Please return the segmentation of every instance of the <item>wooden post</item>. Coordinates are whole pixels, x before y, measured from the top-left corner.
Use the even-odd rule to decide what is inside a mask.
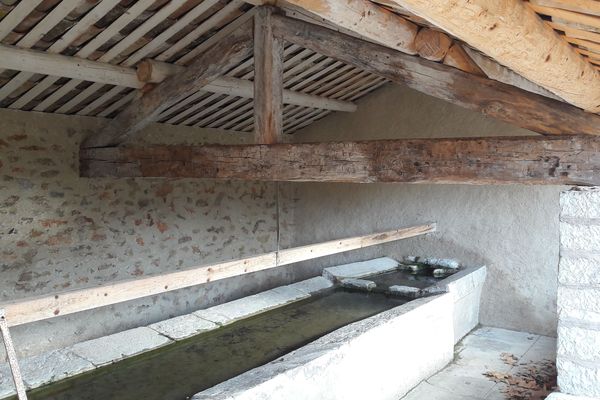
[[[279,142],[283,132],[283,65],[284,43],[283,39],[275,38],[272,31],[272,17],[274,9],[268,6],[264,6],[257,11],[254,21],[254,60],[255,66],[254,89],[254,122],[255,140],[257,144],[273,144]]]

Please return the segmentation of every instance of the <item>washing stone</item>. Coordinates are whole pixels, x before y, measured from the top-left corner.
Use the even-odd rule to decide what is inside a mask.
[[[287,287],[294,289],[306,294],[311,294],[316,293],[329,288],[333,286],[333,284],[330,280],[320,276],[318,277],[310,278],[310,279],[287,285]]]
[[[392,271],[398,268],[399,263],[394,259],[387,257],[381,257],[381,258],[330,267],[323,270],[323,276],[332,281],[339,281],[345,278],[361,278],[366,276],[388,272]]]
[[[91,362],[96,366],[102,366],[132,356],[164,346],[172,342],[170,339],[147,327],[137,328],[92,340],[76,344],[72,347],[72,351],[77,355]]]
[[[346,278],[341,280],[341,284],[344,288],[370,291],[376,287],[376,283],[372,281],[368,280],[353,278]]]
[[[200,333],[212,330],[220,327],[215,323],[199,317],[193,314],[188,314],[155,323],[148,326],[149,328],[154,330],[163,335],[175,340],[182,340],[191,337]]]

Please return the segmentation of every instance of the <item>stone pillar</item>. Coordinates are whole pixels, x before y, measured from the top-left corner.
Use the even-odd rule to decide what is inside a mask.
[[[558,307],[558,330],[557,353],[558,385],[562,394],[592,398],[600,398],[600,188],[576,188],[561,193],[559,282],[557,303]]]

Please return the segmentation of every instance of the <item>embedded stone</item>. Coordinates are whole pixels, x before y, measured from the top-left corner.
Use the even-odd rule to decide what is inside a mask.
[[[407,286],[398,285],[394,285],[389,287],[389,291],[391,294],[414,299],[422,295],[422,290],[418,288]]]

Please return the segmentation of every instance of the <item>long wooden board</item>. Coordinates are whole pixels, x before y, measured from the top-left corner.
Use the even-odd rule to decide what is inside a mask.
[[[118,282],[112,284],[53,294],[0,305],[0,309],[4,309],[8,326],[15,326],[110,305],[202,284],[213,281],[273,268],[319,257],[381,244],[426,234],[436,231],[435,224],[421,225],[372,234],[336,240],[310,245],[282,250],[236,260],[218,263],[145,278]]]
[[[525,184],[555,184],[600,185],[600,138],[590,136],[570,137],[532,137],[424,139],[409,139],[349,142],[334,142],[293,144],[221,146],[217,145],[195,146],[166,146],[90,149],[81,152],[81,175],[89,177],[144,177],[197,178],[274,181],[341,182],[368,183],[373,182],[430,183],[498,184],[520,183]]]
[[[586,112],[578,108],[565,103],[519,89],[513,86],[458,70],[448,66],[405,54],[386,47],[354,38],[329,29],[286,17],[273,16],[273,32],[290,42],[388,79],[429,95],[507,122],[511,124],[543,134],[565,134],[574,135],[581,134],[600,135],[600,116]]]

